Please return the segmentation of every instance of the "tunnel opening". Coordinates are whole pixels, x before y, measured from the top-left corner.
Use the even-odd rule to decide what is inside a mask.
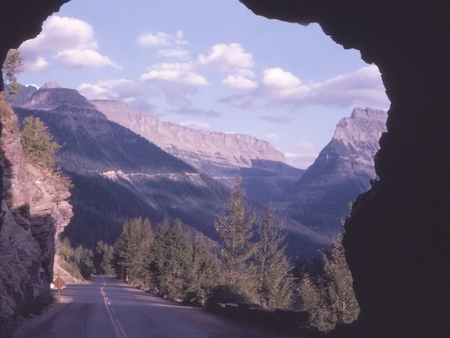
[[[445,336],[445,328],[449,313],[447,309],[449,276],[445,261],[448,256],[449,222],[450,216],[446,207],[450,184],[448,175],[450,163],[448,150],[450,142],[446,127],[449,121],[446,77],[449,73],[447,39],[450,31],[446,18],[449,6],[441,0],[432,4],[406,2],[370,1],[348,4],[343,1],[335,1],[331,4],[319,1],[282,2],[243,0],[245,4],[257,13],[268,17],[303,24],[317,21],[326,33],[344,47],[359,49],[364,60],[375,63],[380,69],[391,105],[387,133],[381,138],[381,150],[376,157],[376,170],[380,179],[369,192],[359,198],[354,206],[351,218],[347,221],[344,242],[350,267],[355,278],[355,288],[362,312],[359,329],[369,337],[386,337],[393,333],[399,337],[428,335]],[[3,30],[5,36],[2,54],[32,35],[37,35],[44,18],[59,7],[61,3],[49,2],[49,7],[43,6],[23,13],[36,13],[28,21],[30,25],[23,25],[24,17],[16,10],[18,5],[10,3],[3,13],[14,13],[4,23],[22,22],[22,26],[15,31],[13,24]]]

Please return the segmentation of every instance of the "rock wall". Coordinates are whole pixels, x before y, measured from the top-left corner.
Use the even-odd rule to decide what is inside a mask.
[[[447,262],[450,252],[450,211],[448,207],[450,198],[450,123],[448,86],[450,51],[448,44],[450,34],[449,1],[373,0],[369,1],[321,0],[240,0],[256,13],[272,18],[304,24],[318,22],[329,36],[346,49],[353,48],[360,50],[364,61],[377,64],[381,72],[388,96],[392,103],[387,123],[387,133],[383,133],[380,143],[381,148],[375,159],[376,171],[380,178],[367,193],[358,198],[345,228],[344,244],[350,268],[353,274],[355,292],[361,308],[358,332],[351,336],[368,337],[448,337],[450,288],[450,267]]]
[[[3,321],[7,321],[33,302],[43,293],[49,290],[49,285],[53,278],[53,268],[55,249],[55,238],[68,223],[72,215],[72,208],[66,200],[70,195],[67,184],[65,179],[47,169],[35,166],[27,162],[24,157],[20,140],[17,118],[7,104],[0,102],[1,124],[1,151],[0,160],[2,171],[2,194],[0,228],[0,317]]]

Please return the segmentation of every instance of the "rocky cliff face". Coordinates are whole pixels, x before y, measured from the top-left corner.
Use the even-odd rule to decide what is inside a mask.
[[[93,100],[93,104],[112,121],[119,123],[154,143],[164,150],[190,164],[200,171],[209,174],[210,176],[221,175],[224,171],[239,168],[252,168],[252,160],[264,160],[278,162],[285,162],[284,154],[279,151],[268,142],[260,140],[249,135],[235,134],[229,134],[196,130],[173,123],[161,121],[157,118],[147,114],[138,113],[129,108],[126,104],[117,101],[103,100]]]
[[[0,102],[0,108],[2,112],[1,133],[1,146],[2,188],[2,216],[0,220],[0,287],[0,318],[5,319],[11,318],[49,289],[49,285],[53,277],[53,268],[56,236],[64,229],[72,216],[72,206],[65,200],[70,196],[66,180],[59,175],[47,169],[33,165],[25,160],[21,145],[17,119],[13,112],[4,102]]]
[[[163,122],[153,116],[136,112],[131,109],[125,104],[117,101],[105,100],[94,100],[93,102],[101,112],[105,114],[107,118],[124,126],[154,143],[162,149],[196,168],[199,172],[204,173],[228,186],[233,186],[237,175],[243,177],[243,186],[249,198],[262,203],[275,199],[285,188],[298,180],[303,175],[303,170],[291,167],[285,163],[284,154],[279,151],[270,143],[248,135],[236,134],[229,134],[196,130],[168,122]]]
[[[338,233],[342,232],[342,221],[349,213],[349,204],[355,200],[358,195],[364,192],[370,187],[369,181],[376,178],[374,163],[374,157],[379,148],[379,140],[382,133],[386,131],[386,121],[387,115],[386,111],[356,108],[349,118],[344,118],[338,123],[333,137],[329,144],[321,151],[318,157],[295,185],[292,191],[284,196],[284,202],[291,217],[323,234],[332,238]]]

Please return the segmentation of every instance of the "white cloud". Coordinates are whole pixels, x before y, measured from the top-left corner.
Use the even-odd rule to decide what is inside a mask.
[[[313,164],[318,155],[319,154],[301,154],[289,153],[285,153],[286,161],[289,165],[299,168],[303,169],[307,169],[311,164]]]
[[[315,147],[314,146],[312,143],[306,142],[300,142],[298,143],[297,144],[297,148],[304,150],[311,150]]]
[[[318,105],[344,107],[367,106],[384,108],[389,105],[389,101],[386,95],[379,70],[376,66],[367,66],[359,69],[353,72],[337,76],[321,82],[306,84],[293,74],[285,71],[280,68],[271,68],[264,70],[261,83],[257,88],[249,93],[238,95],[234,95],[220,99],[219,101],[243,108],[248,108],[257,107],[263,105],[267,106],[274,105],[284,105],[294,107],[301,105]]]
[[[55,57],[56,60],[60,62],[73,68],[102,68],[108,66],[118,69],[120,68],[117,64],[113,62],[110,58],[101,54],[94,50],[65,50],[58,53]]]
[[[233,43],[228,45],[224,44],[217,44],[213,46],[209,54],[205,55],[201,54],[198,58],[198,64],[205,66],[212,66],[222,72],[234,71],[235,70],[252,68],[254,63],[252,53],[245,53],[245,52],[241,44]]]
[[[137,41],[139,45],[149,47],[161,46],[180,45],[184,45],[189,43],[185,40],[183,40],[183,35],[184,35],[182,30],[178,30],[175,35],[170,35],[170,34],[159,31],[155,33],[146,33],[142,34],[138,37]]]
[[[186,121],[188,122],[183,122],[179,123],[180,125],[191,128],[196,129],[205,130],[210,129],[210,124],[205,122],[200,122],[190,121]]]
[[[301,80],[291,73],[285,71],[280,68],[270,68],[264,70],[263,75],[263,79],[262,83],[266,86],[270,87],[285,88],[293,88],[297,87],[301,85]]]
[[[182,49],[166,49],[162,50],[158,50],[156,54],[156,57],[161,58],[170,58],[177,59],[186,60],[190,59],[190,55],[189,51]]]
[[[146,102],[153,92],[143,83],[125,79],[112,79],[114,80],[100,81],[95,84],[83,83],[77,89],[80,93],[90,99],[108,99],[124,101],[134,108],[141,110],[150,110],[151,106]]]
[[[263,134],[262,137],[267,139],[275,141],[279,139],[279,135],[275,133],[266,133],[268,134]]]
[[[225,78],[222,82],[224,84],[234,89],[241,90],[250,90],[254,89],[259,86],[258,85],[257,83],[245,77],[244,75],[240,74],[233,74],[235,75],[230,75]]]
[[[49,63],[43,57],[39,56],[37,58],[31,61],[25,60],[24,65],[27,70],[35,73],[40,72],[45,70],[49,67]]]
[[[48,18],[44,23],[42,27],[42,32],[35,38],[24,42],[19,49],[29,67],[28,70],[35,71],[45,69],[48,65],[41,54],[50,53],[57,53],[55,59],[69,66],[88,68],[94,68],[110,66],[117,68],[117,65],[106,56],[101,55],[98,51],[98,43],[96,39],[93,27],[88,23],[79,19],[68,17],[60,17],[55,15]],[[88,59],[82,61],[83,56]]]
[[[195,72],[192,63],[162,63],[152,66],[150,71],[141,75],[140,78],[141,81],[147,81],[158,80],[168,82],[172,82],[192,86],[204,86],[208,85],[207,79]]]

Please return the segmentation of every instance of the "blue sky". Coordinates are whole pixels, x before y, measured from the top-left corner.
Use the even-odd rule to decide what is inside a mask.
[[[57,81],[64,87],[77,89],[88,98],[113,99],[123,100],[138,110],[149,112],[163,120],[212,131],[248,134],[269,141],[286,154],[288,163],[303,168],[311,164],[318,153],[331,139],[336,124],[342,117],[349,116],[355,106],[387,109],[389,105],[377,68],[361,61],[359,51],[345,50],[324,34],[318,25],[303,26],[285,23],[256,16],[237,0],[159,0],[148,2],[138,1],[72,0],[44,24],[42,34],[35,39],[26,42],[19,48],[26,61],[26,71],[18,78],[22,83],[40,85],[50,81]]]

